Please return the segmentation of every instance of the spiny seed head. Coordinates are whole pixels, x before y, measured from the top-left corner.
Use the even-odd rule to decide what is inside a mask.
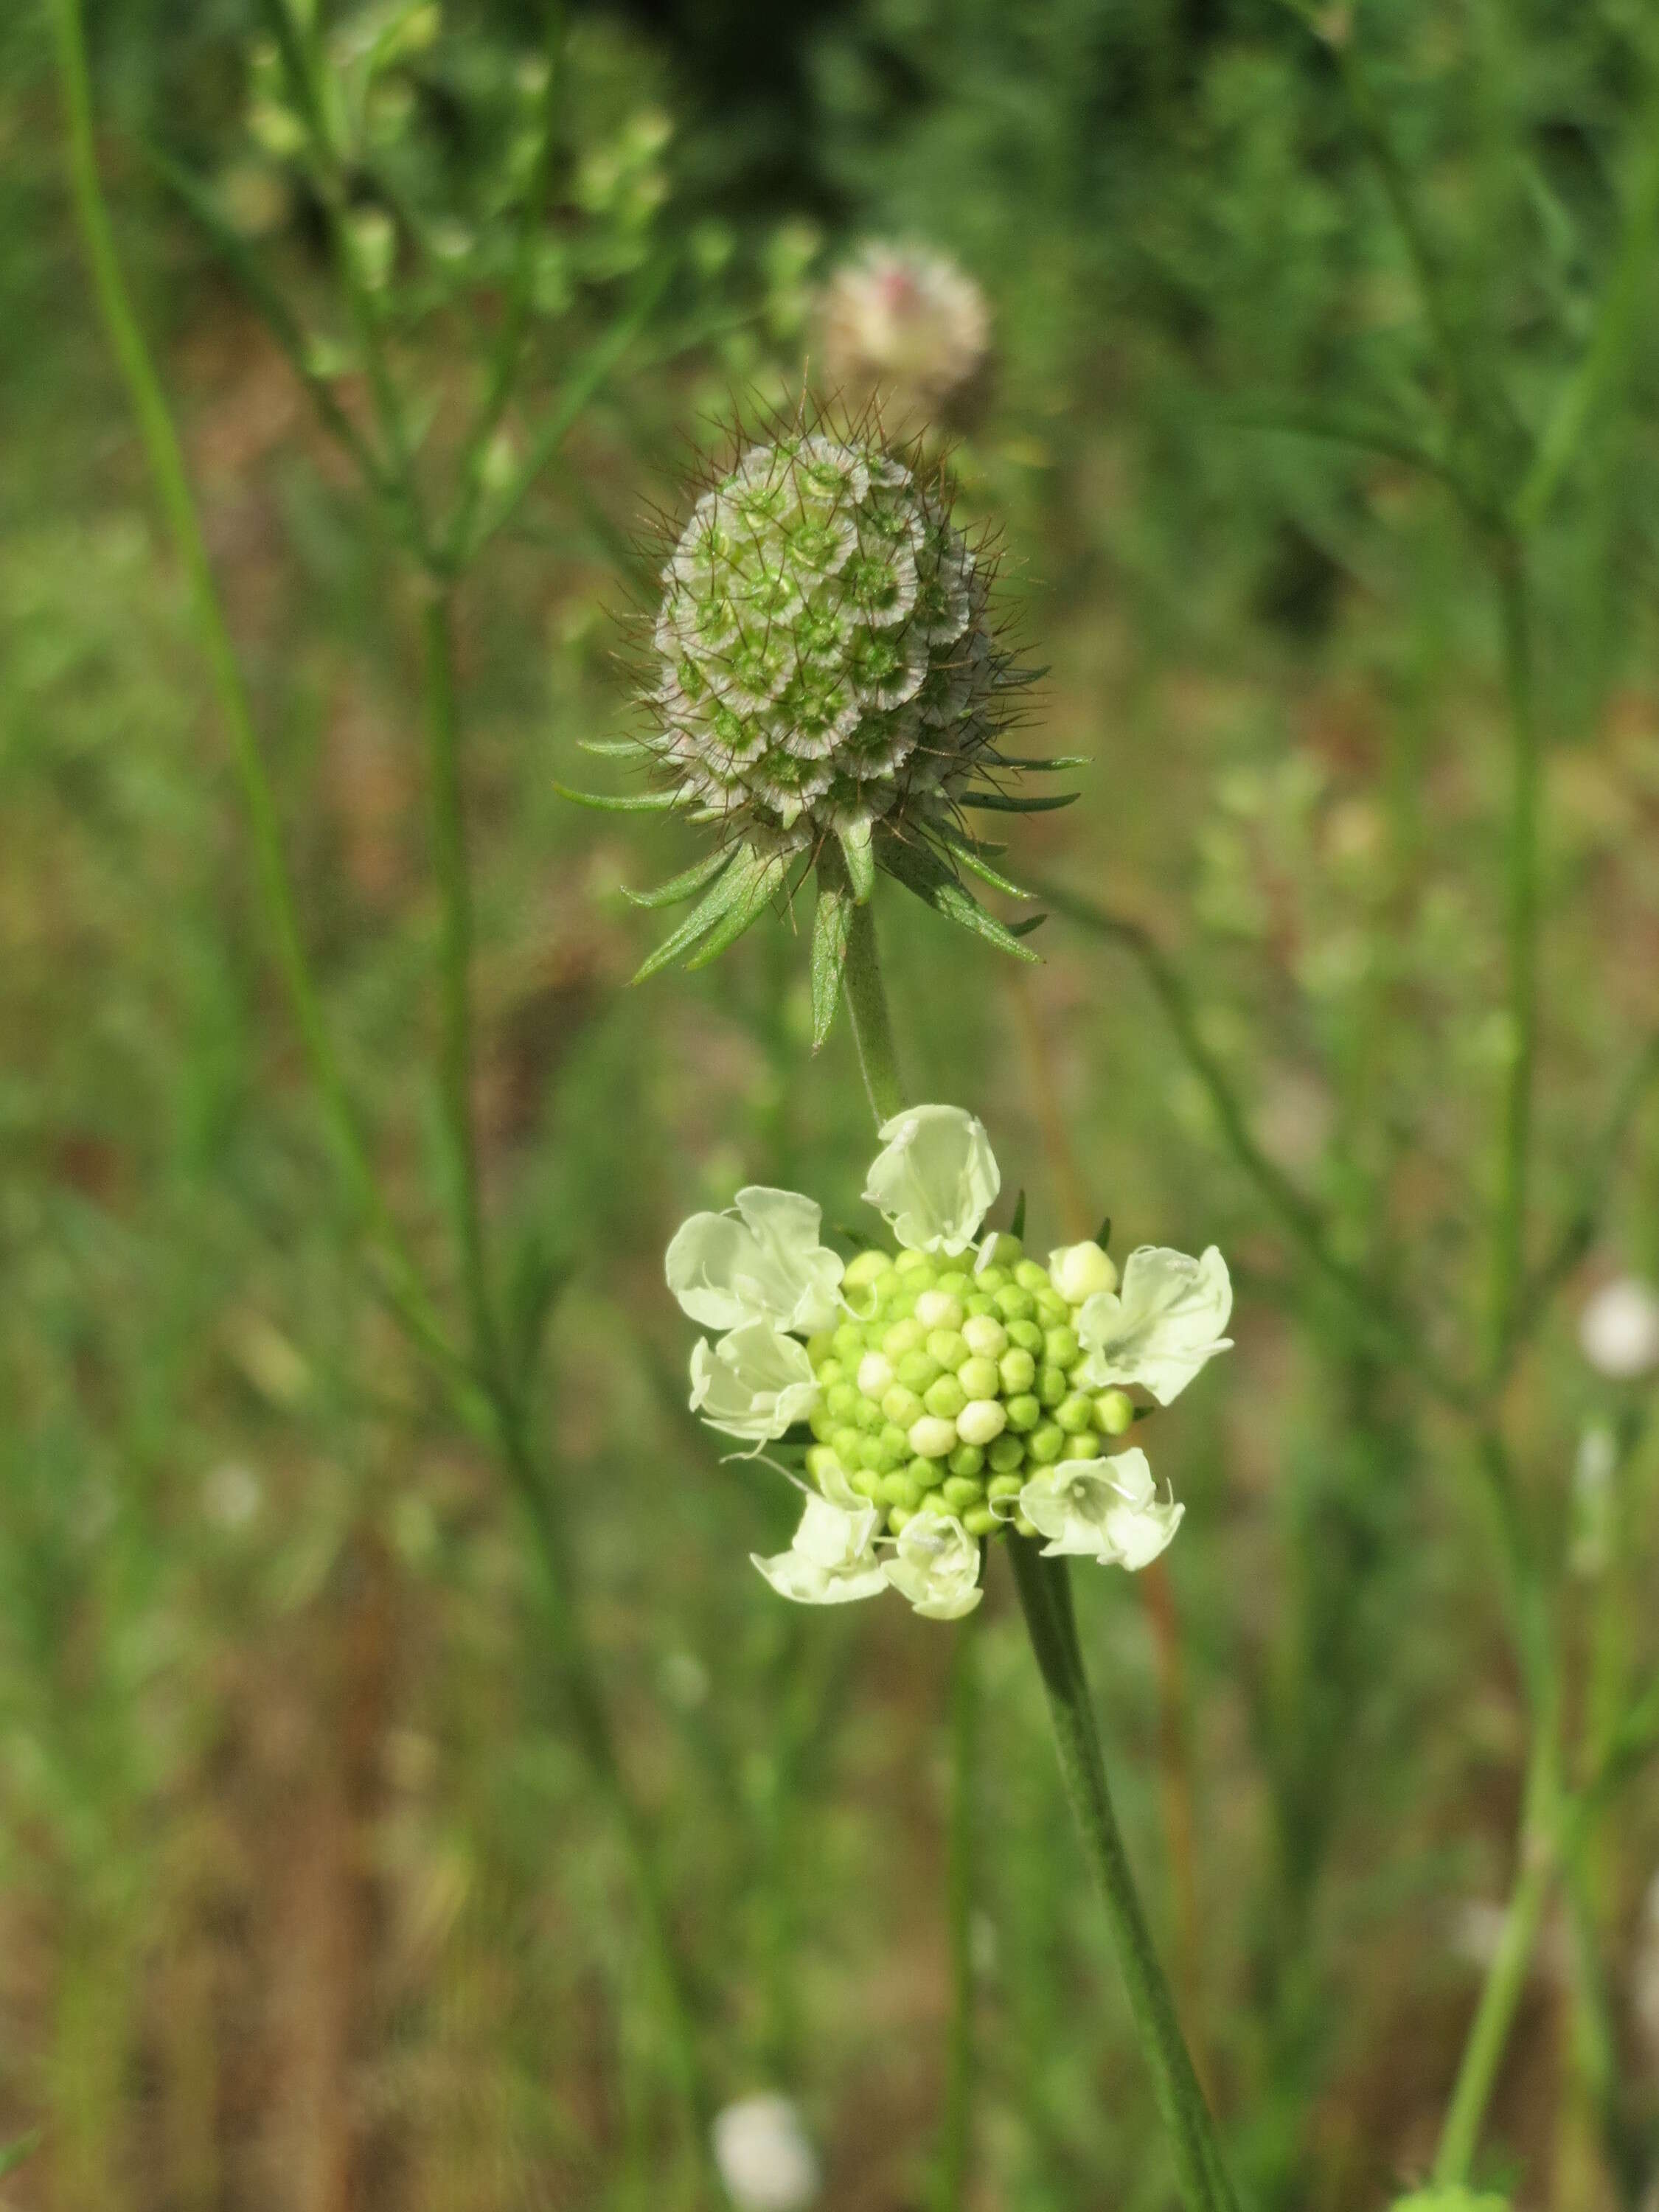
[[[951,521],[947,480],[886,449],[867,426],[839,435],[801,427],[752,446],[698,500],[662,572],[663,599],[653,635],[659,680],[650,699],[659,723],[659,757],[688,796],[716,812],[733,835],[765,853],[812,852],[830,834],[944,811],[981,765],[1000,724],[1002,656],[987,617],[991,563]]]

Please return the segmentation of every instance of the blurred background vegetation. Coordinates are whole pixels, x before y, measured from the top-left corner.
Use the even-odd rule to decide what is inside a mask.
[[[574,9],[524,388],[502,430],[507,471],[597,332],[633,316],[631,343],[460,598],[483,1063],[476,1096],[491,1215],[514,1281],[555,1286],[539,1412],[625,1763],[664,1840],[708,2068],[720,2098],[780,2088],[797,2099],[839,2212],[926,2201],[948,2001],[943,1892],[947,1638],[897,1606],[798,1613],[746,1563],[787,1540],[791,1502],[765,1471],[717,1463],[684,1407],[682,1317],[661,1289],[660,1255],[740,1180],[822,1194],[830,1223],[854,1220],[869,1144],[849,1039],[810,1061],[805,944],[794,927],[757,929],[714,970],[621,988],[659,933],[621,887],[695,857],[675,830],[564,805],[578,740],[628,733],[638,719],[616,661],[653,509],[677,513],[690,457],[734,405],[787,403],[811,372],[814,297],[830,269],[870,236],[945,251],[984,289],[993,357],[956,459],[971,514],[996,525],[1006,609],[1047,666],[1030,750],[1090,755],[1074,808],[1017,825],[1008,866],[1069,885],[1149,931],[1176,960],[1260,1152],[1454,1364],[1481,1328],[1480,1227],[1510,1034],[1501,1014],[1505,718],[1498,620],[1476,532],[1412,446],[1430,444],[1441,375],[1410,262],[1336,65],[1350,18],[1265,0],[815,0]],[[123,393],[95,319],[64,179],[49,23],[29,0],[0,21],[0,2137],[21,2157],[0,2191],[58,2212],[659,2207],[685,2180],[673,2154],[669,2056],[609,1813],[582,1766],[507,1497],[364,1284],[258,907],[222,731]],[[1218,1242],[1235,1262],[1238,1349],[1207,1389],[1158,1423],[1157,1467],[1188,1504],[1165,1600],[1092,1576],[1083,1631],[1128,1829],[1249,2203],[1369,2208],[1425,2171],[1510,1878],[1526,1747],[1504,1581],[1465,1431],[1285,1238],[1218,1123],[1213,1101],[1123,947],[1054,918],[1029,977],[882,890],[905,1054],[921,1094],[970,1103],[988,1124],[1040,1244],[1115,1221],[1121,1245]],[[426,862],[415,595],[383,514],[355,485],[226,260],[170,181],[179,168],[235,240],[258,248],[349,405],[348,333],[250,0],[100,0],[88,10],[102,158],[125,258],[180,415],[217,574],[272,765],[307,939],[400,1217],[435,1273],[441,1168],[429,1082],[436,913]],[[1659,976],[1659,262],[1641,269],[1627,356],[1534,546],[1539,714],[1547,754],[1537,1231],[1532,1259],[1582,1210],[1595,1133]],[[1369,79],[1431,229],[1501,473],[1547,417],[1593,329],[1656,115],[1645,0],[1378,6],[1364,13]],[[1037,1687],[1007,1589],[994,1577],[983,1634],[972,2203],[1022,2212],[1171,2201],[1166,2158],[1063,1808]],[[1641,1386],[1582,1358],[1576,1310],[1602,1279],[1659,1272],[1659,1122],[1633,1116],[1510,1392],[1517,1477],[1558,1601],[1568,1706],[1591,1746],[1652,1672],[1656,1454]],[[515,0],[349,16],[362,65],[363,198],[387,224],[434,436],[489,317],[539,14]],[[1588,2052],[1563,1929],[1547,1923],[1499,2082],[1487,2177],[1527,2207],[1636,2207],[1650,2184],[1659,2064],[1659,1793],[1638,1784],[1599,1833],[1588,1908],[1617,2063],[1611,2095]]]

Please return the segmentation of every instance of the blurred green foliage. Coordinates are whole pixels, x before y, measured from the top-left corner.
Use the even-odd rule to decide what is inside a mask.
[[[751,10],[577,9],[526,416],[659,252],[672,268],[635,352],[583,419],[566,466],[497,542],[464,602],[484,1045],[476,1107],[509,1266],[568,1268],[550,1332],[542,1413],[586,1577],[583,1599],[631,1769],[669,1840],[674,1906],[721,2094],[778,2086],[803,2101],[830,2173],[830,2202],[891,2208],[921,2200],[945,2002],[940,1827],[947,1646],[896,1607],[823,1618],[781,1607],[745,1563],[787,1534],[790,1504],[765,1470],[714,1462],[684,1408],[684,1333],[659,1256],[680,1216],[748,1178],[821,1192],[832,1224],[854,1219],[868,1146],[850,1044],[809,1063],[805,945],[758,929],[713,975],[619,987],[652,941],[618,887],[671,872],[685,855],[649,823],[599,831],[553,797],[579,739],[631,727],[612,654],[647,504],[674,508],[687,450],[735,395],[786,396],[810,365],[811,289],[850,240],[872,231],[945,246],[981,281],[998,352],[988,410],[962,447],[964,496],[1006,533],[1005,594],[1051,665],[1033,748],[1094,757],[1083,804],[1023,828],[1015,873],[1045,871],[1141,921],[1181,953],[1205,1041],[1267,1153],[1325,1209],[1344,1258],[1374,1272],[1456,1362],[1478,1328],[1487,1133],[1511,1041],[1498,1012],[1503,800],[1496,619],[1467,520],[1410,463],[1449,423],[1458,458],[1497,495],[1514,489],[1589,340],[1657,108],[1649,11],[1620,1],[1362,10],[1326,19],[1361,40],[1453,307],[1478,422],[1449,389],[1334,52],[1267,0],[863,0],[750,21]],[[519,1528],[477,1453],[363,1286],[288,1017],[270,969],[215,719],[123,403],[86,297],[55,143],[46,27],[32,6],[0,21],[0,785],[8,861],[0,890],[0,2142],[40,2128],[7,2200],[28,2208],[655,2207],[670,2200],[664,2039],[604,1810],[572,1749]],[[1146,1871],[1248,2203],[1370,2212],[1426,2171],[1490,1929],[1510,1875],[1525,1711],[1467,1439],[1407,1370],[1357,1345],[1239,1176],[1212,1110],[1129,963],[1051,920],[1030,988],[884,908],[907,1059],[923,1089],[975,1104],[1024,1183],[1036,1238],[1085,1233],[1109,1209],[1121,1246],[1213,1239],[1237,1261],[1240,1347],[1153,1432],[1188,1517],[1170,1559],[1177,1636],[1124,1577],[1082,1592],[1085,1640],[1136,1863]],[[272,762],[310,942],[397,1203],[435,1267],[439,1175],[413,607],[385,518],[352,491],[302,394],[154,154],[206,179],[218,213],[277,271],[331,376],[347,341],[325,281],[318,213],[243,1],[106,0],[90,12],[121,241],[178,396],[214,551]],[[1626,368],[1538,541],[1540,712],[1549,748],[1539,1207],[1567,1217],[1659,963],[1659,671],[1653,617],[1659,337],[1638,313]],[[984,1634],[975,2205],[1066,2211],[1170,2201],[1164,2157],[1053,1773],[1029,1657],[1005,1589]],[[352,17],[357,105],[340,120],[400,340],[430,397],[436,454],[507,248],[539,27],[507,0]],[[1654,1659],[1655,1449],[1638,1388],[1595,1377],[1572,1338],[1574,1300],[1598,1271],[1659,1272],[1659,1136],[1638,1121],[1584,1270],[1513,1392],[1522,1479],[1556,1569],[1571,1700],[1592,1741]],[[1613,1990],[1620,2109],[1611,2137],[1574,2045],[1564,1948],[1547,1943],[1501,2082],[1483,2179],[1524,2206],[1631,2204],[1652,2163],[1656,1798],[1623,1800],[1592,1861],[1597,1952]],[[1577,1547],[1573,1468],[1588,1424],[1617,1436],[1610,1544]],[[1185,1774],[1194,1921],[1180,1894]]]

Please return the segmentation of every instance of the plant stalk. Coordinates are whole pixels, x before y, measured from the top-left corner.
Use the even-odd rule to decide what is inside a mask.
[[[947,1857],[947,1924],[951,2002],[944,2106],[935,2197],[938,2212],[961,2212],[965,2202],[971,2153],[974,2074],[974,1978],[971,1938],[971,1917],[974,1882],[974,1779],[975,1776],[980,1697],[977,1644],[980,1614],[976,1610],[955,1624],[950,1674],[950,1801]]]
[[[1008,1545],[1029,1635],[1048,1697],[1061,1773],[1086,1858],[1106,1910],[1125,1990],[1174,2156],[1182,2202],[1187,2212],[1237,2212],[1212,2123],[1184,2039],[1115,1819],[1072,1614],[1066,1560],[1046,1559],[1034,1542],[1010,1536]]]
[[[1537,1034],[1539,908],[1539,821],[1542,764],[1534,705],[1529,604],[1523,548],[1509,538],[1496,546],[1493,556],[1503,629],[1504,668],[1510,715],[1510,808],[1506,850],[1505,957],[1509,1059],[1498,1137],[1498,1177],[1494,1213],[1489,1298],[1492,1370],[1499,1370],[1522,1286]]]
[[[881,970],[872,909],[868,903],[854,907],[849,933],[843,983],[867,1094],[878,1127],[902,1110],[906,1098],[898,1073],[890,1007]]]

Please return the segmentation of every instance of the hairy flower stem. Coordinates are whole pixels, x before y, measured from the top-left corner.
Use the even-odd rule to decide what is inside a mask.
[[[1182,2031],[1116,1822],[1073,1618],[1066,1560],[1046,1559],[1034,1542],[1011,1536],[1008,1546],[1030,1639],[1047,1692],[1061,1774],[1088,1863],[1104,1904],[1129,2007],[1152,2080],[1158,2108],[1171,2143],[1182,2202],[1187,2212],[1237,2212],[1212,2120]]]
[[[905,1097],[898,1073],[890,1012],[881,970],[872,910],[867,903],[854,907],[848,936],[844,987],[867,1094],[878,1127],[903,1110]]]
[[[950,1682],[951,1760],[947,1881],[951,2010],[946,2060],[945,2096],[939,2152],[935,2198],[936,2212],[962,2212],[967,2187],[971,2146],[974,2071],[974,1984],[971,1934],[974,1873],[974,1798],[980,1699],[977,1638],[980,1614],[975,1611],[954,1625]]]

